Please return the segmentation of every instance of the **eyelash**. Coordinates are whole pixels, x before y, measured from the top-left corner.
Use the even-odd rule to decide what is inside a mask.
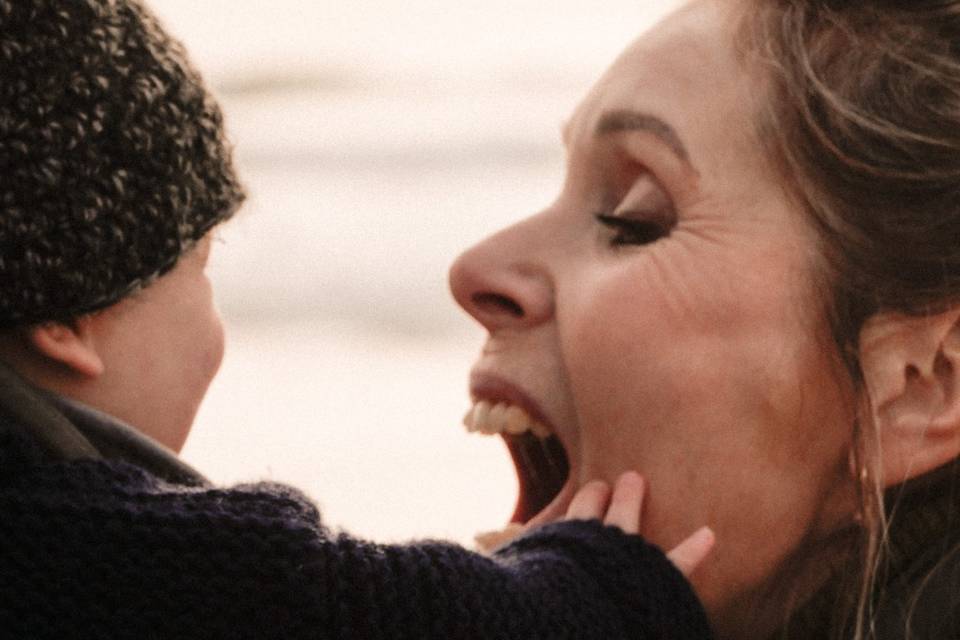
[[[638,245],[645,245],[653,243],[669,234],[669,229],[659,222],[606,214],[596,214],[595,217],[600,224],[615,231],[610,241],[613,246]]]

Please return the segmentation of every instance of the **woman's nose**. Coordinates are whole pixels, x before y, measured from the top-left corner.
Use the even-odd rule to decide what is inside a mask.
[[[539,325],[553,316],[553,288],[546,265],[531,258],[529,248],[512,235],[516,228],[509,228],[481,242],[460,255],[450,268],[449,275],[450,288],[456,301],[491,333],[501,330],[527,328]]]

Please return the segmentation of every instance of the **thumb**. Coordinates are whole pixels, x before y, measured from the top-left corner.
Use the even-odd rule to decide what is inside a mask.
[[[680,571],[685,577],[689,577],[707,556],[713,548],[715,543],[715,535],[711,529],[705,526],[695,532],[667,553],[668,558]]]

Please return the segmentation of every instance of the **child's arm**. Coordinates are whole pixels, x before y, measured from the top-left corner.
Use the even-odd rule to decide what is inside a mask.
[[[371,553],[382,554],[389,573],[379,564],[367,565],[366,590],[352,606],[354,619],[340,618],[341,634],[329,637],[424,638],[598,639],[643,638],[696,640],[711,637],[705,615],[684,576],[696,567],[713,546],[713,534],[703,528],[665,555],[635,535],[639,529],[644,485],[638,474],[622,475],[612,492],[607,484],[593,481],[580,490],[571,502],[565,520],[536,528],[495,552],[491,559],[445,543],[427,542],[406,546],[379,546],[347,537],[339,538],[347,557],[364,557]]]
[[[705,615],[684,576],[689,576],[705,558],[714,545],[714,534],[704,526],[664,556],[659,550],[646,544],[638,536],[645,485],[639,474],[631,472],[621,475],[612,491],[606,483],[598,481],[589,482],[576,493],[567,510],[565,522],[545,526],[501,550],[500,554],[515,554],[518,546],[528,554],[532,546],[539,546],[547,553],[564,549],[570,557],[576,557],[582,568],[593,576],[622,617],[623,631],[610,637],[653,638],[710,638],[710,632]],[[597,532],[601,518],[606,526]],[[548,540],[532,543],[546,535]]]
[[[616,527],[583,520],[553,523],[524,535],[489,558],[448,543],[430,542],[407,545],[381,545],[330,532],[320,525],[317,509],[298,492],[283,486],[262,484],[226,489],[181,488],[160,482],[134,467],[96,462],[38,466],[0,481],[0,627],[13,637],[215,638],[414,639],[702,638],[707,636],[706,622],[691,589],[662,553]],[[632,512],[615,495],[607,514],[608,522],[631,529]],[[586,498],[573,505],[571,516],[597,514],[597,504]]]

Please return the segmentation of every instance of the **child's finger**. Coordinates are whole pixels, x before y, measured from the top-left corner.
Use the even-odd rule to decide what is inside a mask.
[[[566,519],[602,519],[610,499],[610,488],[607,483],[599,480],[593,480],[582,486],[572,500],[566,515]]]
[[[638,473],[631,471],[621,475],[616,482],[604,522],[608,525],[615,525],[628,534],[638,534],[645,487],[643,479]]]
[[[667,556],[680,571],[685,576],[689,577],[711,551],[715,543],[715,535],[709,527],[702,527],[671,550]]]

